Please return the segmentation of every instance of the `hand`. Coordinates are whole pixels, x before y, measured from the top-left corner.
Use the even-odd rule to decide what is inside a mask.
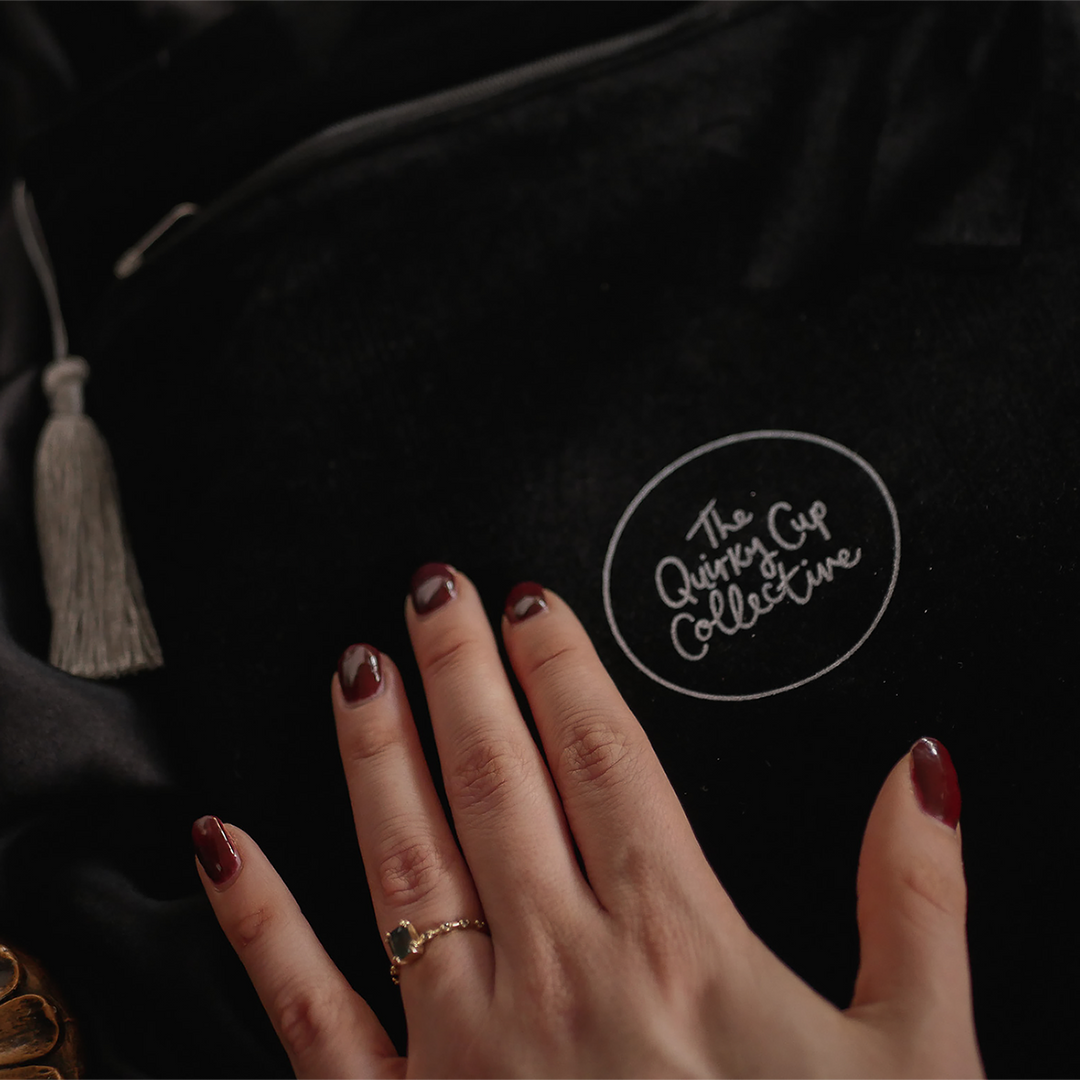
[[[195,824],[201,874],[218,919],[241,958],[299,1076],[569,1075],[578,1076],[982,1075],[972,1016],[955,772],[943,747],[924,739],[890,772],[869,819],[857,880],[862,959],[851,1008],[840,1012],[794,975],[749,930],[708,865],[657,758],[569,607],[550,591],[523,585],[511,593],[501,630],[509,660],[527,698],[544,748],[541,754],[522,719],[476,590],[462,573],[433,563],[417,573],[405,617],[423,680],[459,848],[439,803],[395,664],[366,645],[347,650],[332,684],[333,705],[358,836],[378,921],[383,933],[407,919],[420,933],[450,920],[484,918],[491,936],[470,927],[443,933],[400,967],[400,987],[410,1028],[408,1058],[400,1057],[367,1004],[350,988],[316,939],[288,890],[249,836],[210,817]]]

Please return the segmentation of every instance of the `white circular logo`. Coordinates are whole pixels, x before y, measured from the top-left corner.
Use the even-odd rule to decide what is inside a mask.
[[[764,430],[728,436],[696,448],[663,469],[645,485],[624,512],[611,538],[603,569],[604,605],[612,632],[627,656],[641,671],[665,687],[694,697],[725,701],[750,700],[788,691],[822,676],[849,658],[876,628],[894,591],[900,563],[900,531],[896,507],[880,475],[854,451],[821,436],[794,431]]]

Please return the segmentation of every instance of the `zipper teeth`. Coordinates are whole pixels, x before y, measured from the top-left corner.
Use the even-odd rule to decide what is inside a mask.
[[[124,279],[185,240],[222,213],[267,188],[343,152],[357,149],[391,132],[491,100],[510,91],[538,84],[605,60],[617,58],[707,21],[727,21],[747,7],[758,7],[756,0],[707,0],[653,26],[568,50],[445,90],[363,114],[335,123],[278,155],[196,213],[183,204],[184,214],[173,208],[143,239],[119,257],[114,267],[114,276]],[[166,235],[181,218],[188,223],[177,235]]]

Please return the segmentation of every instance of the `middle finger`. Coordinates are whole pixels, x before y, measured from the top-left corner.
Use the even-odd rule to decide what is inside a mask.
[[[494,932],[501,917],[515,920],[541,909],[549,919],[556,910],[581,899],[596,905],[578,867],[566,822],[552,779],[520,713],[500,657],[492,629],[474,586],[462,573],[442,564],[429,564],[416,572],[407,606],[407,624],[424,684],[448,798],[463,851]]]

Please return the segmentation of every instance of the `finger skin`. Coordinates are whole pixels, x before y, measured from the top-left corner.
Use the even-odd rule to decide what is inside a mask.
[[[223,884],[215,884],[197,860],[196,867],[220,925],[243,964],[298,1077],[379,1076],[404,1076],[404,1064],[373,1012],[351,988],[322,947],[284,883],[251,837],[233,825],[223,826],[239,857],[240,869]]]
[[[646,735],[609,676],[583,627],[566,603],[549,589],[543,590],[547,607],[516,623],[504,617],[502,629],[508,656],[530,705],[559,794],[591,884],[606,909],[641,905],[642,891],[680,882],[680,892],[697,881],[713,890],[716,884],[678,799]]]
[[[924,811],[914,779],[910,752],[890,772],[871,812],[863,842],[858,875],[858,917],[862,958],[849,1017],[867,1019],[896,1032],[899,1051],[910,1056],[909,1071],[927,1069],[939,1075],[983,1076],[974,1030],[966,928],[967,893],[963,870],[960,830]]]
[[[583,903],[595,911],[595,901],[579,871],[562,810],[548,771],[520,713],[485,612],[474,586],[465,575],[455,569],[456,597],[435,610],[420,615],[411,596],[406,603],[406,620],[426,692],[449,803],[462,849],[496,938],[500,920],[510,932],[501,937],[510,946],[528,947],[530,929],[537,928],[537,909],[544,911],[544,921]]]
[[[478,917],[481,913],[475,890],[434,788],[397,667],[386,654],[378,654],[382,678],[379,692],[367,699],[349,703],[344,695],[339,674],[334,675],[331,691],[340,749],[353,808],[357,834],[379,925],[384,933],[406,918],[420,929],[459,917]]]

